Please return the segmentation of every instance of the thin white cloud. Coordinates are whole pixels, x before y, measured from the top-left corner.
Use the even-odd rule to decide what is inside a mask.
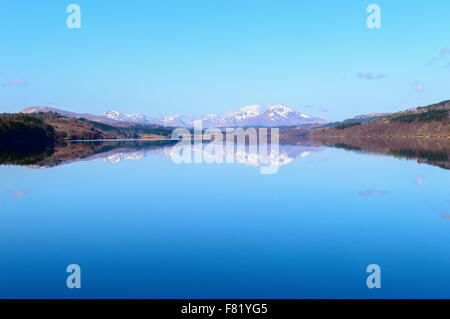
[[[27,193],[27,191],[19,190],[9,190],[7,191],[16,197],[19,198],[24,197]]]
[[[425,179],[421,176],[419,176],[416,181],[416,185],[419,186],[423,184],[424,180]]]
[[[357,74],[357,77],[360,78],[368,80],[374,80],[383,79],[387,77],[387,75],[385,74],[379,74],[377,75],[366,72],[361,72]]]
[[[385,190],[374,190],[368,189],[370,190],[360,191],[358,194],[359,196],[364,197],[370,196],[378,194],[379,195],[386,195],[389,193]]]
[[[423,92],[424,90],[423,83],[419,81],[418,80],[415,84],[415,90],[419,92]]]
[[[22,86],[27,84],[27,82],[23,80],[19,79],[15,79],[9,82],[5,83],[4,82],[4,86]]]
[[[430,58],[426,65],[426,66],[430,66],[434,64],[439,64],[444,68],[450,68],[450,48],[448,47],[444,47],[439,53],[437,56]]]

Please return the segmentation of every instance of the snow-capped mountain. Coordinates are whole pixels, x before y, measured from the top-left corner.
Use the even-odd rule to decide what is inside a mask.
[[[267,127],[290,126],[294,126],[308,124],[325,124],[327,121],[304,114],[298,112],[286,106],[278,104],[264,109],[258,105],[245,106],[237,111],[220,114],[208,114],[201,118],[203,127],[225,127],[248,126],[263,126]],[[193,120],[187,123],[193,126]]]
[[[296,111],[284,105],[278,104],[269,107],[260,115],[246,121],[246,125],[257,126],[277,127],[278,126],[294,126],[308,124],[323,124],[327,122],[321,119],[310,116]]]
[[[168,126],[179,127],[183,127],[188,126],[188,125],[180,115],[168,115],[159,119],[159,123],[160,121],[161,125]]]
[[[126,114],[116,111],[111,110],[101,115],[111,120],[126,122],[130,122],[148,124],[153,124],[165,126],[183,127],[187,126],[183,119],[178,115],[170,115],[164,116],[160,118],[151,118],[147,116],[140,114]]]
[[[262,108],[258,105],[253,105],[249,106],[245,106],[237,111],[220,114],[208,114],[197,120],[202,120],[203,127],[224,127],[243,126],[243,123],[258,116],[262,113]],[[193,125],[193,120],[189,124]]]
[[[298,112],[286,106],[279,104],[263,109],[261,106],[257,105],[246,106],[235,112],[226,113],[221,115],[210,114],[204,119],[203,126],[208,127],[214,126],[219,127],[248,126],[265,126],[269,127],[288,126],[293,126],[307,124],[322,124],[327,123],[327,121],[304,114]]]
[[[126,122],[144,123],[149,124],[156,124],[157,120],[153,119],[141,114],[126,114],[116,111],[112,111],[112,110],[102,114],[102,116],[112,120]]]
[[[216,127],[220,128],[227,127],[235,127],[258,126],[269,127],[292,126],[297,126],[307,124],[327,124],[325,120],[300,113],[284,105],[279,104],[264,108],[259,105],[251,105],[240,108],[236,111],[219,114],[207,114],[202,117],[195,119],[202,121],[203,128],[209,128]],[[140,114],[127,114],[112,110],[99,115],[84,114],[80,114],[57,109],[45,107],[30,107],[21,111],[24,113],[45,112],[52,111],[68,117],[83,118],[108,124],[114,124],[114,122],[127,122],[122,124],[127,126],[127,123],[137,123],[158,125],[170,127],[192,127],[195,121],[193,117],[183,117],[179,115],[169,115],[158,118],[153,118]]]

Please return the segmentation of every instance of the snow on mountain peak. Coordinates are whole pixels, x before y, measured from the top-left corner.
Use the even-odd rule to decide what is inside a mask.
[[[102,115],[110,119],[117,120],[119,120],[121,117],[121,113],[117,111],[110,110],[110,111],[103,113]]]
[[[327,122],[296,111],[291,108],[281,104],[276,104],[263,109],[260,105],[247,105],[235,111],[219,114],[207,114],[197,120],[202,120],[203,127],[226,127],[249,126],[265,126],[269,127],[284,126],[292,126],[304,124],[321,123]],[[147,123],[177,127],[187,127],[192,126],[194,122],[192,118],[181,117],[180,115],[167,115],[157,119],[153,119],[139,114],[124,114],[117,111],[108,111],[102,115],[113,120],[143,123]]]
[[[171,122],[175,120],[177,118],[173,116],[167,116],[162,119],[164,123],[165,122]]]
[[[152,119],[140,114],[125,114],[117,111],[111,110],[102,114],[106,118],[118,121],[132,122],[141,123],[153,123],[154,121]]]
[[[261,114],[261,106],[259,105],[250,105],[248,106],[242,107],[237,114],[234,115],[234,118],[239,121],[241,121],[246,120],[246,119],[255,117]]]
[[[294,110],[290,108],[280,104],[279,104],[269,107],[269,110],[272,112],[268,115],[271,117],[273,117],[276,115],[286,118],[289,114],[295,112]]]
[[[261,106],[259,105],[249,105],[242,107],[239,111],[244,113],[254,113],[259,114],[261,111]]]
[[[169,125],[178,126],[186,126],[186,122],[184,121],[180,115],[174,114],[176,115],[168,115],[164,116],[159,120],[165,125],[171,126]]]

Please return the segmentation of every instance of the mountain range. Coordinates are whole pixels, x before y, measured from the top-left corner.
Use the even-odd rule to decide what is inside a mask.
[[[264,108],[258,105],[246,106],[236,111],[219,114],[207,114],[201,118],[185,117],[178,115],[169,115],[159,118],[155,118],[140,114],[126,114],[112,110],[99,115],[83,113],[76,113],[54,108],[42,106],[34,106],[23,109],[21,113],[53,112],[67,117],[76,118],[84,118],[89,120],[107,124],[130,123],[148,124],[159,125],[169,127],[193,127],[195,121],[201,120],[203,128],[214,127],[222,128],[225,127],[244,127],[248,126],[271,127],[294,126],[309,124],[324,124],[329,123],[325,120],[311,116],[296,111],[284,105],[279,104]]]
[[[265,108],[265,109],[258,105],[246,106],[236,111],[222,114],[207,114],[201,118],[204,127],[225,127],[248,126],[273,127],[290,126],[295,126],[307,124],[325,124],[327,121],[304,114],[298,112],[284,105],[278,104]]]

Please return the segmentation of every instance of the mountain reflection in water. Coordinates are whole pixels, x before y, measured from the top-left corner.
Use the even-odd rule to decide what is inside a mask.
[[[366,137],[359,137],[355,136],[350,138],[346,137],[337,137],[317,138],[313,141],[331,147],[335,147],[362,153],[387,155],[410,160],[415,160],[419,163],[427,164],[440,167],[444,169],[450,169],[450,138],[388,138]]]
[[[86,161],[96,159],[102,159],[106,162],[111,163],[115,163],[125,160],[139,160],[150,156],[159,155],[165,156],[170,160],[178,150],[177,145],[178,141],[137,141],[106,141],[71,142],[65,145],[55,148],[53,154],[28,166],[36,168],[43,168],[72,163],[78,161]],[[231,152],[234,159],[234,163],[256,166],[265,165],[274,165],[280,167],[290,163],[297,158],[305,157],[313,153],[324,149],[325,147],[316,145],[308,141],[301,141],[301,144],[280,144],[277,153],[270,153],[270,147],[266,152],[270,162],[264,162],[261,158],[264,154],[260,152],[260,145],[256,145],[257,153],[252,152],[248,144],[239,147],[236,142]],[[211,162],[215,155],[209,146],[210,142],[203,142],[205,143],[191,145],[192,159],[196,154],[200,154],[201,158]],[[225,158],[229,157],[228,150],[224,145],[219,150],[225,162]]]
[[[231,156],[235,163],[254,166],[258,166],[270,164],[279,167],[286,165],[298,159],[323,150],[327,147],[334,147],[369,154],[379,154],[393,156],[399,158],[418,160],[418,162],[436,166],[446,169],[450,169],[450,143],[449,139],[435,140],[431,139],[425,140],[405,139],[397,140],[393,139],[387,140],[381,140],[371,139],[362,141],[320,140],[313,141],[307,138],[299,138],[293,143],[280,143],[278,152],[270,154],[270,147],[266,154],[260,154],[260,145],[256,145],[257,153],[250,151],[251,147],[247,144],[242,148],[235,143]],[[179,141],[167,140],[132,140],[102,141],[85,141],[69,142],[52,147],[46,146],[39,150],[35,149],[28,150],[19,146],[13,149],[0,149],[0,164],[13,165],[23,165],[33,168],[46,168],[81,161],[87,161],[97,159],[101,159],[109,163],[116,163],[125,160],[139,160],[156,154],[168,157],[169,161],[177,150],[176,146]],[[215,154],[211,152],[210,142],[204,142],[200,144],[192,144],[192,153],[201,154],[201,159],[214,159]],[[225,160],[229,156],[230,151],[224,145],[217,150]],[[260,158],[268,154],[269,164]]]

